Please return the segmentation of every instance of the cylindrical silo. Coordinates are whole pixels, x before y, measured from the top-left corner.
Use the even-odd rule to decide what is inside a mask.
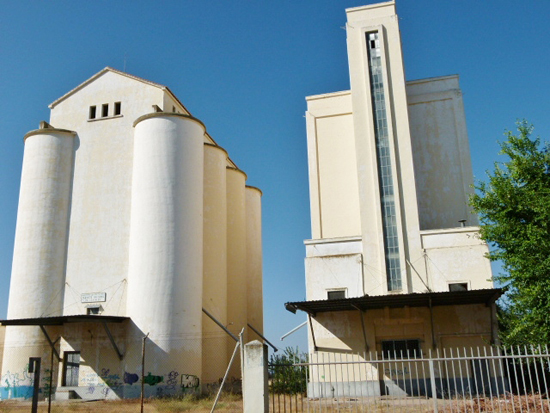
[[[227,325],[227,216],[226,175],[227,153],[223,148],[209,143],[204,143],[204,198],[203,259],[203,308],[211,314],[223,325]],[[223,377],[228,364],[227,343],[232,340],[217,324],[203,313],[203,343],[202,352],[203,385],[216,382]]]
[[[8,319],[44,317],[62,315],[65,278],[66,258],[75,149],[75,132],[61,129],[45,128],[29,132],[24,139],[25,144],[12,269],[8,310]],[[39,327],[8,327],[6,332],[5,349],[6,358],[2,365],[4,371],[21,372],[27,362],[29,355],[38,355],[42,354],[34,346],[42,342],[46,344]],[[21,369],[14,364],[21,363]],[[9,347],[17,348],[12,351]]]
[[[262,243],[261,220],[261,199],[262,193],[258,188],[250,186],[246,186],[245,194],[246,200],[246,237],[247,291],[247,313],[248,323],[258,331],[263,334],[263,312],[262,259]],[[252,331],[249,331],[249,339],[263,340]]]
[[[245,185],[246,175],[243,171],[231,167],[227,167],[227,181],[226,185],[227,201],[227,301],[227,320],[229,329],[236,337],[244,327],[244,342],[248,342],[247,325],[247,294],[246,235]],[[230,372],[232,377],[240,377],[240,367],[238,363],[234,363]],[[234,348],[234,343],[229,341],[228,349],[231,353]]]
[[[134,150],[129,255],[129,265],[127,311],[138,331],[133,332],[136,336],[149,334],[146,356],[147,370],[153,375],[166,377],[185,374],[201,378],[202,290],[203,250],[203,143],[205,128],[199,120],[187,115],[160,112],[142,116],[134,122]],[[174,386],[174,391],[180,387]]]

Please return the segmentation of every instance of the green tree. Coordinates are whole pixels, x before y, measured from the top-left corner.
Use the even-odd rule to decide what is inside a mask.
[[[298,348],[286,347],[282,354],[271,354],[269,362],[269,371],[271,391],[276,394],[301,394],[306,393],[307,387],[307,366],[296,366],[297,363],[308,363],[308,358],[306,353],[299,353]]]
[[[470,204],[480,217],[481,225],[481,237],[492,247],[489,256],[490,260],[498,260],[502,262],[505,273],[495,276],[496,280],[509,289],[500,308],[499,317],[502,326],[501,337],[504,343],[509,345],[546,343],[550,342],[550,154],[548,143],[541,144],[540,139],[530,137],[534,127],[524,120],[516,122],[518,134],[507,131],[505,135],[507,139],[501,143],[501,154],[509,159],[505,162],[496,162],[494,172],[488,172],[488,182],[480,182],[476,184],[476,194],[470,198]]]

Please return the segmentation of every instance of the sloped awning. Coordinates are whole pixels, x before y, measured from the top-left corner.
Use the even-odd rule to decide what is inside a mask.
[[[0,320],[0,325],[7,326],[39,326],[41,329],[54,353],[59,361],[61,360],[60,356],[55,347],[55,342],[52,341],[45,328],[45,326],[63,326],[64,324],[75,323],[100,323],[102,324],[111,343],[120,360],[121,360],[125,357],[120,351],[114,340],[107,323],[121,323],[127,320],[130,320],[130,317],[94,315],[70,315],[66,316],[42,317],[32,318]]]
[[[293,302],[287,302],[284,308],[293,313],[299,310],[307,312],[314,349],[318,351],[311,318],[320,313],[350,311],[359,311],[365,350],[369,349],[363,315],[367,310],[381,309],[385,308],[424,307],[429,309],[432,338],[432,347],[436,349],[433,315],[433,306],[447,306],[483,304],[491,308],[495,301],[504,293],[504,289],[483,289],[479,290],[417,293],[405,294],[392,294],[377,296],[368,296],[340,299]],[[495,340],[495,332],[493,324],[493,309],[491,309],[491,343]]]
[[[84,322],[101,323],[105,322],[112,323],[120,323],[131,318],[127,317],[94,315],[70,315],[68,316],[40,317],[36,318],[13,319],[5,320],[0,320],[0,325],[9,326],[29,326],[52,325],[57,325],[55,326],[63,325],[67,323],[80,323]]]
[[[349,311],[379,309],[387,307],[393,308],[414,307],[427,307],[457,305],[480,304],[492,305],[504,292],[501,288],[487,289],[463,291],[445,292],[436,292],[401,294],[392,294],[377,296],[367,296],[341,299],[292,302],[287,302],[284,307],[292,313],[296,313],[297,309],[303,311],[312,316],[324,312]]]

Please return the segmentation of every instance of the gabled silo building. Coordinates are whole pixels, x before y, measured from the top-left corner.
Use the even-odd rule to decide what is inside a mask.
[[[6,326],[0,398],[24,397],[33,392],[27,367],[29,357],[42,357],[43,378],[50,367],[51,352],[55,353],[53,385],[59,398],[138,397],[141,388],[142,350],[145,336],[145,382],[147,395],[160,395],[199,390],[214,386],[224,374],[236,342],[204,313],[204,309],[237,336],[244,327],[244,341],[257,338],[247,325],[263,332],[261,228],[261,190],[245,184],[247,177],[208,133],[204,124],[192,115],[167,87],[107,67],[51,104],[51,119],[26,135],[7,319],[1,322]],[[231,374],[240,378],[238,362]]]

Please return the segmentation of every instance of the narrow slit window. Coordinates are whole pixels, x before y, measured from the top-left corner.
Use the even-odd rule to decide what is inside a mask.
[[[95,119],[96,117],[96,106],[90,106],[89,111],[89,119]]]
[[[330,291],[327,291],[327,299],[330,300],[344,299],[346,298],[345,294],[345,290],[334,290]]]
[[[449,291],[451,292],[468,291],[468,283],[450,283],[449,286]]]
[[[109,107],[109,105],[107,104],[103,104],[102,107],[102,117],[108,117]]]
[[[114,107],[114,116],[121,115],[121,102],[115,102]]]

